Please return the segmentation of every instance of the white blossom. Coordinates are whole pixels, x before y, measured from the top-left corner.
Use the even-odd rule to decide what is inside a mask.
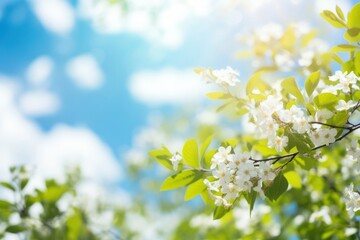
[[[284,52],[279,53],[275,55],[274,59],[277,66],[283,71],[291,71],[291,70],[295,65],[295,63],[291,56],[289,52],[284,51]]]
[[[298,62],[301,67],[307,67],[311,65],[313,61],[315,54],[315,52],[311,50],[306,50],[308,51],[301,52],[300,55],[300,60],[299,58]]]
[[[318,211],[314,212],[310,215],[309,222],[312,223],[319,218],[320,218],[328,225],[330,225],[332,222],[331,218],[329,214],[329,208],[326,206],[322,206],[322,208]]]
[[[332,128],[320,128],[315,130],[310,133],[310,138],[312,142],[313,142],[315,146],[326,145],[327,145],[336,141],[335,137],[337,133],[337,130]]]
[[[353,185],[352,183],[349,187],[345,188],[344,193],[344,200],[346,205],[346,209],[351,217],[353,217],[355,212],[359,210],[360,210],[360,195],[359,193],[354,191],[353,189]]]
[[[222,193],[225,194],[226,194],[224,198],[227,200],[236,199],[238,197],[239,193],[238,194],[239,190],[238,187],[233,183],[229,183],[227,184],[222,186]]]
[[[280,39],[282,36],[284,31],[282,26],[278,24],[274,23],[269,23],[269,24],[262,26],[262,27],[255,30],[255,36],[262,42],[268,42],[274,39]]]
[[[212,161],[212,164],[210,168],[212,169],[216,168],[216,166],[220,165],[220,164],[225,162],[225,161],[229,160],[230,156],[230,153],[232,149],[231,146],[225,147],[227,148],[220,146],[216,154],[213,157],[211,161]]]
[[[176,153],[168,160],[170,160],[173,166],[173,168],[176,172],[178,168],[178,166],[179,164],[182,159],[182,156],[180,154]]]
[[[230,86],[234,86],[241,81],[238,79],[239,75],[239,73],[230,67],[226,67],[226,69],[222,69],[216,70],[213,71],[213,75],[216,77],[215,82],[220,85],[226,88]]]
[[[307,120],[304,116],[303,118],[299,118],[295,120],[293,125],[293,129],[299,133],[302,134],[306,132],[309,132],[311,127],[312,126],[308,123],[311,121]]]
[[[206,185],[208,190],[211,191],[219,192],[218,184],[215,184],[218,182],[211,182],[207,179],[203,179],[205,180],[203,181],[205,185]]]
[[[329,110],[325,109],[320,109],[322,110],[318,110],[315,114],[315,121],[324,123],[335,114]]]
[[[259,164],[258,171],[258,175],[261,179],[263,181],[271,181],[275,179],[276,175],[271,166],[269,162],[260,162]]]
[[[258,180],[257,186],[252,189],[257,192],[258,192],[261,198],[265,199],[265,195],[263,190],[262,187],[262,180],[260,180],[262,179]]]
[[[239,188],[240,191],[250,192],[252,187],[253,187],[253,183],[249,180],[247,180],[243,178],[240,176],[236,176],[235,179],[236,183]]]
[[[344,73],[341,71],[336,71],[334,75],[330,76],[329,75],[329,80],[332,81],[338,81],[342,79],[345,79],[347,74],[347,72],[344,72]]]
[[[243,163],[239,169],[237,173],[238,176],[242,178],[240,179],[246,180],[250,180],[252,178],[257,176],[257,173],[256,168],[255,168],[253,163],[249,162],[245,163]]]
[[[356,102],[351,100],[350,100],[347,102],[343,100],[339,100],[338,104],[335,107],[336,110],[340,111],[344,110],[348,110],[356,105]]]
[[[277,152],[282,152],[283,148],[285,148],[287,146],[288,142],[288,137],[286,136],[281,136],[283,137],[276,136],[275,138],[268,141],[268,147],[273,148],[275,148]]]
[[[244,163],[248,160],[250,159],[250,153],[248,152],[240,153],[242,152],[234,152],[236,153],[232,155],[230,160],[229,163],[229,168],[234,169],[238,169],[242,163]]]

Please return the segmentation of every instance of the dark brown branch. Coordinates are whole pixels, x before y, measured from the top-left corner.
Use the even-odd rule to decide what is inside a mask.
[[[313,124],[317,124],[330,127],[333,128],[344,129],[348,129],[348,127],[343,126],[339,126],[325,123],[314,121],[308,123]]]

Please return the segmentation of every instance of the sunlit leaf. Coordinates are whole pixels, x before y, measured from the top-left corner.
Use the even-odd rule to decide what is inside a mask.
[[[225,208],[222,206],[216,206],[213,213],[213,218],[214,220],[221,219],[224,215],[230,211],[230,208]]]
[[[210,135],[210,136],[206,138],[201,147],[200,153],[200,157],[203,158],[204,158],[205,154],[206,151],[211,143],[212,139],[213,139],[214,135]]]
[[[347,27],[345,23],[338,17],[332,12],[328,10],[324,10],[320,15],[329,23],[333,26],[337,28],[345,28]]]
[[[290,185],[295,188],[301,188],[302,184],[301,182],[301,178],[299,174],[295,171],[289,171],[284,173],[284,177],[285,177]]]
[[[317,71],[310,74],[305,81],[305,89],[309,97],[310,97],[317,86],[319,82],[320,78],[320,71]]]
[[[200,179],[193,183],[192,183],[188,186],[186,191],[185,194],[184,200],[187,201],[192,199],[203,192],[204,191],[205,191],[207,187],[206,186],[203,181],[205,181],[202,179]]]
[[[338,98],[334,94],[325,92],[327,93],[322,93],[314,97],[314,103],[315,103],[317,107],[322,108],[329,108],[333,107],[337,104],[338,100]]]
[[[184,161],[190,166],[195,168],[199,168],[200,167],[198,147],[197,143],[195,139],[189,139],[184,145],[183,150],[182,152]]]
[[[300,103],[305,104],[305,101],[303,96],[301,92],[298,87],[294,77],[289,77],[285,79],[284,79],[281,84],[282,88],[288,93],[292,95],[297,98]]]
[[[231,95],[227,93],[221,92],[209,92],[211,93],[207,93],[206,95],[209,99],[216,100],[222,100],[226,99],[231,98]]]
[[[336,5],[336,12],[340,19],[345,20],[345,17],[343,12],[340,7]]]
[[[359,47],[354,45],[348,44],[342,44],[335,46],[329,51],[334,52],[349,52],[356,51],[358,48]]]
[[[161,187],[161,191],[165,191],[175,189],[180,187],[185,186],[199,179],[203,176],[203,173],[199,171],[191,169],[192,170],[184,170],[178,173],[167,178],[163,183]]]
[[[172,154],[166,149],[156,149],[158,150],[153,150],[149,152],[149,155],[152,157],[159,163],[170,170],[173,170],[173,166],[171,162],[169,160],[172,156]]]

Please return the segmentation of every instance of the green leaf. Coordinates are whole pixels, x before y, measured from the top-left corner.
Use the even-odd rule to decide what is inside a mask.
[[[26,231],[26,230],[25,226],[21,225],[12,225],[8,226],[5,230],[7,232],[17,234],[15,233],[19,233],[25,231]]]
[[[189,139],[184,145],[182,153],[185,161],[188,165],[194,168],[199,168],[200,166],[199,158],[198,156],[199,152],[198,151],[198,147],[197,143],[195,139]]]
[[[293,28],[292,27],[288,27],[290,28],[287,28],[282,37],[280,40],[280,43],[281,47],[290,51],[293,49],[297,41],[297,37],[295,33]]]
[[[203,158],[204,158],[205,154],[206,151],[211,143],[214,136],[215,135],[211,135],[207,137],[203,143],[201,147],[200,153],[200,157]]]
[[[13,206],[13,204],[9,202],[4,200],[0,200],[0,209],[8,209]]]
[[[340,111],[338,112],[330,119],[329,124],[338,125],[336,126],[341,126],[345,125],[345,124],[347,120],[349,115],[348,116],[348,111]]]
[[[213,150],[210,150],[205,154],[204,159],[204,164],[206,168],[210,168],[210,167],[212,163],[211,161],[214,155],[217,151],[216,149],[211,149]]]
[[[199,171],[192,169],[190,170],[184,170],[178,173],[167,178],[163,183],[160,190],[165,191],[174,189],[191,184],[199,179],[203,176],[203,173]]]
[[[317,34],[317,31],[313,30],[314,31],[311,31],[303,36],[302,40],[301,41],[301,47],[305,47],[314,39]]]
[[[233,99],[223,104],[216,109],[216,112],[220,112],[224,110],[224,109],[228,107],[232,104],[236,102],[237,101]]]
[[[24,189],[27,185],[29,181],[29,178],[25,178],[21,179],[20,185],[21,189]]]
[[[193,69],[194,73],[200,75],[198,74],[202,74],[205,70],[205,68],[201,67],[202,68],[197,68]]]
[[[289,171],[284,173],[284,176],[287,180],[290,185],[295,188],[301,188],[302,184],[301,182],[301,178],[299,174],[297,172],[293,171]]]
[[[312,73],[311,73],[305,81],[305,89],[309,97],[310,97],[317,86],[319,82],[320,78],[320,70]]]
[[[357,50],[358,48],[357,46],[349,44],[341,44],[336,46],[335,46],[329,51],[332,52],[351,52]]]
[[[340,56],[334,53],[334,54],[331,55],[334,60],[341,65],[343,64],[343,61],[340,57]]]
[[[358,3],[349,11],[348,16],[348,27],[351,28],[360,28],[360,3]]]
[[[342,71],[345,72],[347,71],[348,72],[354,71],[355,65],[353,59],[350,59],[350,60],[342,64]]]
[[[173,156],[172,155],[168,150],[164,148],[165,149],[159,149],[150,151],[149,154],[152,158],[153,158],[159,163],[170,170],[173,171],[173,166],[169,159]]]
[[[288,138],[288,144],[286,148],[284,149],[288,152],[295,146],[300,153],[308,153],[311,149],[311,145],[310,147],[309,142],[303,134],[295,133],[289,132],[291,131],[286,131],[285,134]]]
[[[345,23],[332,12],[328,10],[324,10],[320,15],[329,23],[333,26],[337,28],[345,28],[347,27]]]
[[[288,93],[292,95],[297,98],[297,99],[300,103],[305,104],[305,101],[303,96],[298,87],[294,77],[289,77],[285,79],[284,79],[281,84],[282,88]]]
[[[359,35],[360,31],[360,28],[351,28],[347,30],[347,33],[352,37],[357,37],[355,36]]]
[[[43,198],[45,201],[53,203],[54,202],[58,201],[63,195],[66,191],[66,188],[63,186],[50,186],[43,194]]]
[[[356,73],[359,77],[360,73],[360,52],[357,52],[354,59],[354,67],[355,75]]]
[[[203,183],[204,179],[200,179],[193,183],[192,183],[188,186],[186,191],[185,194],[184,200],[187,201],[192,199],[206,190],[207,186]]]
[[[276,201],[283,193],[287,191],[288,185],[287,179],[282,175],[284,174],[279,173],[270,186],[266,189],[265,194],[268,199],[272,201]]]
[[[15,187],[10,183],[6,182],[0,182],[0,185],[12,191],[16,191]]]
[[[222,92],[209,92],[211,93],[207,93],[206,95],[209,99],[214,100],[222,100],[227,99],[233,97],[230,94]]]
[[[203,200],[205,204],[212,206],[214,206],[214,202],[212,198],[210,196],[208,192],[209,191],[205,191],[201,193],[201,197]]]
[[[335,106],[337,104],[338,100],[337,96],[331,93],[322,93],[314,97],[314,102],[318,108],[331,108]]]
[[[231,208],[225,208],[222,206],[216,206],[213,213],[213,220],[221,219],[225,214],[229,212]]]
[[[82,216],[81,212],[77,209],[74,212],[73,210],[73,214],[68,217],[66,221],[67,233],[67,237],[69,240],[72,239],[79,239],[80,237],[83,223]]]
[[[343,12],[340,7],[336,5],[336,9],[337,15],[338,15],[340,19],[345,20],[345,16],[344,16]]]
[[[271,89],[271,87],[265,81],[261,80],[261,76],[263,75],[263,71],[259,72],[258,72],[252,75],[247,84],[246,89],[246,93],[247,95],[251,95],[255,89],[259,90],[262,94],[263,93],[267,90]]]
[[[317,160],[311,157],[307,157],[303,155],[295,158],[295,163],[297,163],[302,169],[309,170],[313,168],[318,164]]]
[[[250,216],[252,211],[253,210],[257,195],[257,192],[253,190],[250,191],[252,192],[246,193],[245,192],[244,196],[250,207]]]

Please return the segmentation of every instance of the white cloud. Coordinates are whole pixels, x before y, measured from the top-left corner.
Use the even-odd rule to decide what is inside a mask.
[[[22,112],[26,114],[35,116],[52,114],[56,112],[57,112],[60,107],[60,101],[58,97],[54,94],[48,91],[42,90],[34,90],[36,91],[31,91],[26,93],[22,95],[21,96],[19,100],[19,107]]]
[[[80,0],[78,5],[79,15],[84,18],[92,20],[94,29],[102,33],[133,32],[143,36],[157,44],[172,48],[177,48],[182,44],[184,36],[184,29],[187,21],[194,17],[204,16],[209,14],[213,4],[211,0],[199,0],[195,1],[191,0],[174,1],[162,0],[135,0],[127,1],[125,9],[123,2],[112,3],[108,1],[88,0]]]
[[[176,104],[189,103],[201,99],[205,92],[206,88],[197,75],[191,70],[178,70],[171,68],[167,68],[157,71],[143,71],[136,73],[131,77],[129,87],[131,93],[137,100],[150,105],[167,104]]]
[[[68,1],[64,0],[32,0],[32,4],[34,12],[37,17],[43,26],[48,30],[57,34],[63,35],[69,33],[73,29],[75,22],[75,18],[74,11],[72,7]]]
[[[33,61],[28,68],[26,72],[26,77],[30,83],[37,86],[42,85],[48,81],[51,74],[53,70],[54,66],[53,60],[47,56],[40,56]]]
[[[64,167],[79,166],[85,179],[90,180],[100,180],[104,182],[109,182],[118,180],[120,176],[120,171],[119,166],[109,148],[89,129],[80,127],[75,128],[64,125],[57,125],[39,141],[39,145],[34,157],[34,162],[37,168],[41,173],[45,173],[47,177],[52,177],[61,178],[61,172],[58,171]]]
[[[79,15],[84,18],[89,18],[93,20],[93,26],[96,30],[100,32],[111,33],[115,33],[124,30],[125,25],[124,24],[124,13],[121,2],[111,3],[107,1],[87,0],[80,0],[78,9],[79,11]]]
[[[76,57],[69,61],[66,67],[66,71],[69,76],[74,80],[77,85],[83,88],[90,89],[95,89],[101,86],[104,80],[103,74],[96,60],[92,55],[88,54],[84,54]]]
[[[40,180],[46,177],[55,177],[62,180],[70,167],[78,165],[80,168],[86,181],[97,183],[102,186],[106,183],[114,183],[121,178],[121,171],[119,163],[107,145],[94,133],[89,129],[82,127],[72,127],[64,125],[58,125],[52,128],[49,132],[45,132],[35,123],[24,117],[15,104],[18,88],[14,83],[3,81],[7,78],[1,77],[0,86],[0,154],[1,158],[0,179],[7,179],[9,166],[20,164],[24,164],[34,168],[34,174],[35,180],[32,185],[39,187]]]

